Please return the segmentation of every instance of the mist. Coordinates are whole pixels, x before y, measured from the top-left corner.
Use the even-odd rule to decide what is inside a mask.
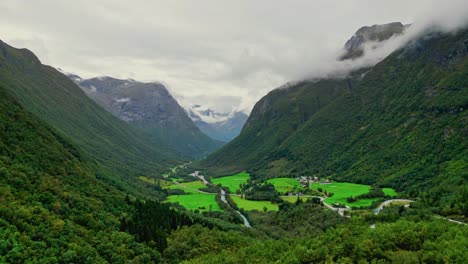
[[[465,26],[468,15],[466,0],[416,0],[412,1],[338,0],[299,1],[289,2],[260,0],[256,1],[175,1],[152,1],[136,0],[130,5],[124,0],[84,0],[77,2],[54,0],[33,1],[18,0],[0,2],[1,17],[0,39],[18,48],[27,48],[36,53],[43,63],[77,74],[85,78],[100,76],[110,76],[122,79],[130,78],[147,82],[155,81],[165,84],[181,105],[186,107],[197,104],[223,111],[241,110],[248,113],[259,99],[272,90],[288,82],[344,75],[353,70],[374,65],[394,51],[428,30],[452,32]],[[391,39],[373,49],[368,44],[363,58],[352,61],[340,62],[336,60],[342,52],[343,45],[360,27],[397,21],[414,24],[402,36]]]
[[[386,41],[378,42],[368,42],[363,45],[364,55],[356,59],[340,61],[336,59],[345,52],[344,48],[338,51],[325,55],[328,57],[320,59],[323,63],[310,66],[316,68],[302,78],[288,82],[288,85],[279,86],[281,88],[290,87],[292,83],[307,80],[314,80],[326,78],[345,78],[351,73],[360,69],[372,67],[387,57],[393,52],[411,43],[428,34],[435,33],[455,33],[468,27],[468,9],[464,8],[454,8],[459,5],[445,7],[427,14],[411,24],[401,35],[395,35]],[[458,1],[462,7],[464,5],[463,1]]]

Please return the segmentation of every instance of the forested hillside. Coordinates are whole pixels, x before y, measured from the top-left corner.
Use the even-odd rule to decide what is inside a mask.
[[[410,43],[405,47],[395,52],[368,71],[362,79],[347,91],[335,97],[336,91],[334,86],[324,87],[322,93],[329,94],[330,101],[312,114],[306,115],[307,107],[297,107],[295,98],[305,98],[316,89],[311,82],[311,89],[300,90],[301,84],[287,89],[301,91],[293,98],[275,95],[288,92],[277,90],[264,97],[256,106],[246,126],[239,137],[208,158],[205,164],[212,167],[231,167],[239,170],[250,169],[256,177],[269,178],[282,176],[313,175],[344,181],[389,186],[422,198],[430,205],[443,213],[468,215],[466,201],[468,197],[467,177],[468,157],[467,146],[468,68],[468,30],[452,34],[432,33]],[[250,146],[254,142],[259,142],[263,153],[256,150],[238,152],[239,146]],[[305,106],[317,105],[316,97],[306,99]],[[258,124],[262,129],[251,129]],[[315,83],[327,83],[323,80]],[[340,81],[327,80],[332,83]]]
[[[27,111],[0,86],[0,263],[156,263],[162,260],[161,254],[167,246],[167,238],[173,230],[196,223],[221,230],[228,228],[235,230],[236,226],[171,209],[169,205],[149,200],[134,199],[110,185],[95,178],[93,170],[84,162],[83,154],[58,133]]]
[[[130,206],[124,202],[124,196],[119,192],[95,179],[91,170],[83,162],[81,153],[60,136],[26,111],[7,94],[4,88],[0,85],[0,201],[0,257],[0,263],[24,263],[30,261],[38,263],[82,263],[101,262],[105,259],[119,261],[127,259],[157,258],[159,254],[155,250],[136,243],[131,235],[119,231],[119,212],[130,211]],[[118,247],[122,247],[120,254],[114,250]]]
[[[24,108],[36,115],[59,132],[79,148],[83,153],[83,158],[91,166],[97,169],[97,177],[106,179],[119,185],[119,187],[135,193],[143,191],[135,187],[136,182],[134,176],[143,175],[160,175],[170,166],[181,159],[162,141],[157,141],[148,137],[141,131],[128,125],[103,109],[86,96],[80,88],[64,75],[53,68],[42,64],[33,53],[25,49],[16,49],[0,41],[0,83],[8,94],[12,95]]]

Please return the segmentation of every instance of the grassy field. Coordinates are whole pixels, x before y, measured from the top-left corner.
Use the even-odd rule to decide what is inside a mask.
[[[165,188],[170,186],[174,184],[173,182],[166,180],[159,179],[155,179],[144,176],[139,176],[138,179],[144,182],[151,184],[158,184],[162,187]]]
[[[197,190],[199,190],[201,188],[207,187],[200,181],[195,181],[191,182],[182,182],[181,185],[185,186],[183,187],[177,184],[175,184],[168,186],[168,189],[179,189],[183,190],[188,193],[198,193]],[[184,188],[185,187],[187,188]]]
[[[225,187],[229,189],[231,193],[235,193],[236,191],[240,189],[240,184],[246,183],[247,181],[250,177],[249,173],[245,172],[242,172],[237,174],[229,176],[219,177],[221,178],[213,178],[211,179],[212,183],[216,185],[220,184]]]
[[[297,201],[298,197],[296,196],[284,196],[280,198],[283,200],[291,203],[295,203]],[[301,197],[300,199],[305,202],[308,198],[306,197]]]
[[[292,178],[275,178],[267,181],[267,182],[272,184],[274,185],[276,190],[282,194],[284,194],[295,189],[300,189],[301,187],[301,185],[296,179]]]
[[[368,193],[371,187],[367,185],[348,183],[343,183],[333,182],[335,183],[327,184],[314,183],[310,186],[314,189],[322,188],[322,190],[333,193],[335,194],[331,197],[325,199],[325,202],[329,204],[338,203],[347,205],[351,207],[355,206],[357,207],[364,206],[368,206],[378,199],[362,199],[352,203],[347,202],[347,197],[355,197],[359,195]],[[384,193],[389,195],[397,193],[393,189],[389,188],[384,188]]]
[[[392,197],[397,196],[397,193],[394,189],[390,188],[382,188],[382,189],[385,194],[385,195],[390,196]]]
[[[211,211],[223,211],[216,202],[214,194],[207,194],[195,193],[197,194],[178,195],[174,195],[168,196],[167,201],[173,203],[178,203],[184,207],[190,209],[194,210],[198,209],[201,211],[209,211],[211,206]]]
[[[243,209],[247,211],[254,210],[263,211],[265,206],[266,207],[268,211],[278,211],[278,206],[268,201],[254,201],[243,199],[237,196],[231,196],[231,197],[238,207]]]

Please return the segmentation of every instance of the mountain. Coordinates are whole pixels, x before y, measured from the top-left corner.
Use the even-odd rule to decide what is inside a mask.
[[[332,178],[341,181],[389,186],[413,196],[422,197],[431,206],[439,209],[438,213],[468,215],[466,204],[467,194],[468,141],[466,140],[468,123],[467,109],[468,105],[468,29],[454,34],[431,33],[420,38],[393,53],[365,73],[346,79],[326,79],[305,82],[272,91],[258,102],[239,136],[205,160],[203,165],[214,168],[227,168],[232,171],[249,170],[256,178],[291,177],[299,175],[313,175]]]
[[[345,52],[340,58],[340,60],[354,59],[360,57],[364,54],[364,48],[365,44],[382,42],[391,38],[392,37],[400,35],[404,33],[405,29],[411,25],[404,25],[399,22],[394,22],[392,23],[369,26],[365,26],[359,29],[345,44],[344,48]]]
[[[114,188],[96,179],[92,170],[83,161],[83,154],[56,131],[26,110],[8,93],[4,82],[0,81],[0,196],[2,202],[0,206],[0,227],[3,245],[0,249],[0,263],[19,263],[34,262],[69,263],[98,262],[132,259],[149,253],[155,261],[160,253],[142,244],[137,244],[133,237],[119,230],[120,214],[131,209],[125,201],[125,196]],[[124,245],[129,246],[125,254],[114,251],[106,251],[106,247],[114,248]],[[2,58],[2,68],[7,67]]]
[[[248,115],[243,112],[235,111],[231,113],[220,113],[208,108],[205,108],[199,105],[193,105],[191,108],[187,109],[187,113],[192,120],[203,133],[214,139],[219,140],[224,142],[228,142],[237,136],[238,136],[241,130],[248,118]]]
[[[49,66],[41,64],[38,58],[30,51],[26,49],[16,49],[0,41],[0,81],[7,93],[14,97],[26,110],[32,113],[63,135],[84,153],[83,157],[91,167],[96,168],[96,176],[113,182],[122,188],[137,193],[140,189],[136,189],[137,182],[133,176],[144,175],[159,176],[181,158],[169,149],[165,143],[150,139],[143,131],[134,128],[125,123],[103,109],[90,99],[86,95],[79,87],[66,76]],[[153,189],[148,189],[153,193]]]
[[[124,80],[108,77],[100,77],[88,79],[83,79],[76,75],[69,75],[70,79],[76,82],[91,99],[108,111],[125,122],[144,131],[155,140],[167,143],[169,147],[175,150],[182,155],[191,159],[204,157],[221,146],[222,142],[217,141],[210,138],[201,132],[188,116],[184,110],[161,83],[144,83],[133,80]]]

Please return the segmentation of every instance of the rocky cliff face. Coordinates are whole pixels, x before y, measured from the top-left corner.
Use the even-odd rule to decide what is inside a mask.
[[[201,132],[187,115],[183,108],[177,102],[163,85],[159,83],[143,83],[130,79],[124,80],[108,77],[100,77],[84,80],[75,75],[68,76],[79,85],[87,95],[104,108],[121,119],[133,125],[141,128],[154,137],[159,138],[168,143],[177,151],[191,158],[198,158],[206,155],[219,147],[222,144],[213,140]]]
[[[394,22],[392,23],[384,24],[380,25],[366,26],[362,27],[346,42],[344,47],[345,53],[338,59],[342,60],[353,59],[360,57],[364,54],[364,44],[372,42],[381,42],[389,39],[394,36],[398,35],[403,34],[404,30],[411,25],[404,25],[399,22]]]
[[[132,80],[121,80],[108,77],[94,78],[87,80],[80,81],[79,84],[88,96],[96,101],[106,109],[123,120],[129,122],[148,121],[163,125],[168,122],[175,123],[180,121],[186,119],[185,113],[163,85],[158,83],[142,83]]]

